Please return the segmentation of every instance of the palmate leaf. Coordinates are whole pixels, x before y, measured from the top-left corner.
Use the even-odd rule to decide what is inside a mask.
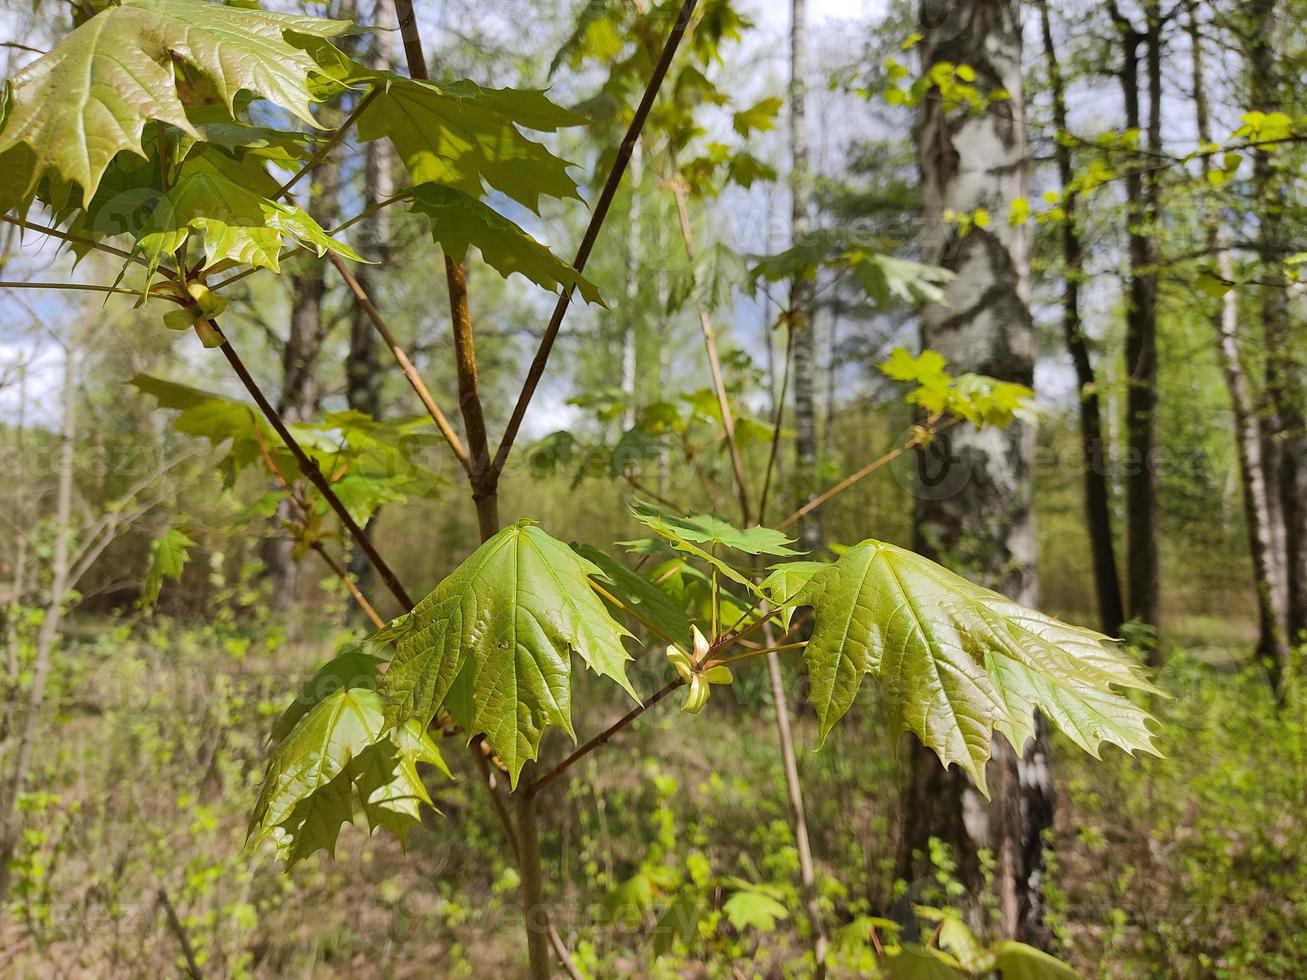
[[[708,564],[727,578],[763,598],[763,593],[753,581],[725,560],[708,549],[717,546],[734,549],[748,554],[784,556],[800,554],[787,546],[791,539],[778,530],[757,526],[741,530],[713,515],[701,514],[685,518],[669,513],[645,502],[636,500],[629,504],[630,515],[678,550]]]
[[[206,269],[212,269],[220,263],[239,264],[279,271],[279,255],[285,238],[296,241],[321,256],[329,250],[359,262],[363,259],[345,244],[332,238],[300,207],[273,200],[278,186],[255,159],[240,165],[216,153],[201,153],[188,157],[177,180],[154,210],[138,244],[153,270],[164,255],[172,255],[180,249],[193,229],[199,233],[204,243]]]
[[[228,452],[221,465],[224,475],[225,486],[230,487],[241,469],[259,460],[261,444],[267,448],[287,476],[299,473],[294,459],[285,451],[276,435],[249,404],[188,386],[138,373],[127,383],[156,400],[160,408],[175,410],[179,413],[172,426],[175,431],[207,440],[215,448],[227,443]]]
[[[648,624],[668,641],[688,648],[692,642],[691,621],[683,605],[658,586],[602,550],[589,545],[573,544],[573,549],[584,558],[594,563],[602,571],[604,588],[620,600],[630,613]]]
[[[202,0],[123,0],[86,21],[50,52],[13,76],[8,115],[0,132],[0,166],[20,168],[20,176],[6,178],[7,208],[29,197],[47,171],[81,187],[84,201],[92,197],[109,162],[122,150],[144,155],[140,139],[147,121],[168,123],[191,135],[198,136],[186,113],[179,87],[179,62],[194,68],[231,113],[238,93],[245,91],[266,99],[312,125],[310,76],[319,71],[316,61],[286,38],[287,32],[319,38],[337,37],[356,30],[350,23],[231,6]]]
[[[766,578],[760,583],[760,587],[772,604],[780,610],[779,617],[784,628],[788,630],[792,621],[795,609],[794,600],[815,576],[822,574],[830,567],[827,563],[814,561],[788,562],[774,567]]]
[[[145,607],[151,607],[156,603],[165,578],[179,581],[189,557],[190,548],[195,546],[196,542],[178,528],[170,528],[152,543],[150,564],[147,570],[141,603]]]
[[[815,624],[804,654],[822,740],[851,705],[865,673],[880,680],[893,737],[910,730],[947,765],[957,763],[984,791],[984,770],[996,728],[1018,749],[1033,735],[1033,711],[1038,708],[1083,750],[1097,756],[1102,742],[1114,743],[1125,750],[1155,752],[1148,714],[1114,689],[1155,690],[1107,638],[1091,630],[1065,624],[958,577],[920,555],[868,539],[848,550],[824,572],[814,575],[791,604],[814,607]]]
[[[603,303],[598,289],[573,268],[515,224],[479,200],[452,186],[428,182],[415,187],[411,201],[411,209],[430,220],[434,240],[450,257],[462,261],[470,246],[475,246],[486,261],[505,278],[514,273],[519,273],[546,289],[557,292],[563,287],[575,288],[587,302]]]
[[[327,413],[321,421],[297,423],[290,427],[297,442],[331,479],[355,519],[365,520],[380,502],[432,495],[447,483],[444,478],[409,457],[430,444],[423,430],[431,426],[430,418],[421,415],[379,422],[359,411]],[[248,403],[156,377],[137,374],[128,383],[156,400],[160,408],[178,411],[173,430],[207,440],[214,447],[226,445],[229,451],[222,465],[229,486],[238,472],[268,455],[286,479],[293,480],[300,476],[299,464],[274,431]],[[321,497],[313,498],[324,516],[328,509]]]
[[[381,659],[351,649],[326,665],[313,677],[273,726],[274,745],[250,823],[251,842],[272,839],[291,866],[322,848],[333,854],[341,825],[353,821],[356,809],[361,810],[371,829],[386,828],[404,841],[410,829],[420,822],[420,805],[433,805],[416,765],[427,762],[449,775],[439,751],[422,726],[413,722],[389,731],[385,724],[381,698],[376,689]]]
[[[680,517],[641,501],[633,501],[630,506],[632,516],[652,529],[656,526],[664,536],[673,535],[681,540],[702,544],[727,547],[752,555],[793,556],[801,553],[787,546],[794,540],[782,532],[758,525],[745,529],[737,528],[716,515],[702,514]]]
[[[505,528],[483,544],[409,613],[397,619],[376,635],[374,642],[395,644],[396,654],[384,676],[382,686],[388,723],[398,724],[413,718],[425,726],[445,701],[457,677],[464,686],[465,710],[454,712],[472,735],[484,732],[507,767],[514,786],[525,762],[536,757],[544,728],[556,724],[574,737],[570,712],[571,653],[576,653],[594,672],[611,679],[636,698],[624,669],[629,656],[621,641],[630,634],[611,618],[587,580],[602,574],[600,569],[531,523],[522,521]]]
[[[586,123],[585,119],[550,102],[541,91],[485,89],[468,82],[436,84],[387,73],[372,72],[361,75],[374,83],[379,93],[358,119],[358,135],[364,142],[388,137],[417,185],[432,181],[452,187],[477,200],[489,186],[537,212],[540,196],[580,198],[576,185],[567,172],[568,165],[542,145],[524,136],[519,127],[549,132]]]

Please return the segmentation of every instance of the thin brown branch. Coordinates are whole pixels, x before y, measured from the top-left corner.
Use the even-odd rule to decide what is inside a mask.
[[[36,231],[71,244],[82,245],[148,267],[148,263],[143,259],[124,250],[81,236],[5,214],[0,216],[0,221],[25,229]],[[173,278],[173,272],[160,266],[159,273],[168,278]]]
[[[344,136],[379,93],[379,88],[373,87],[361,98],[349,114],[308,161],[295,174],[279,187],[273,198],[275,200],[286,196],[295,185],[322,162],[336,145],[340,143]]]
[[[552,919],[545,921],[550,944],[559,960],[560,964],[571,980],[585,980],[584,976],[577,967],[561,936],[554,925]]]
[[[187,975],[193,980],[201,980],[202,976],[191,942],[177,913],[171,902],[164,886],[160,884],[157,889],[156,895],[158,904],[164,911],[169,930],[177,941],[187,968]]]
[[[664,699],[684,683],[678,676],[648,698],[645,702],[632,709],[603,731],[580,746],[567,757],[541,777],[531,784],[527,792],[534,796],[560,776],[585,755],[606,744],[615,735],[628,726],[644,713]]]
[[[379,630],[385,626],[385,620],[380,616],[343,566],[341,566],[320,541],[314,541],[310,547],[317,553],[334,574],[345,586],[351,597],[375,627]]]
[[[684,0],[622,141],[595,206],[572,265],[578,273],[583,271],[630,161],[633,152],[660,88],[691,19],[697,0]],[[527,410],[543,374],[572,297],[572,289],[565,286],[560,295],[532,362],[495,457],[492,469],[496,475],[502,472]],[[409,0],[396,0],[396,9],[403,7],[411,11]]]
[[[411,0],[392,0],[404,48],[409,74],[414,79],[425,80],[429,78],[422,42]]]
[[[392,354],[410,385],[421,401],[441,434],[460,463],[470,475],[471,469],[467,450],[447,418],[434,399],[408,355],[400,345],[377,308],[343,259],[333,253],[329,259],[344,280],[358,306],[362,309]]]
[[[707,308],[701,301],[698,305],[698,315],[708,357],[710,372],[721,415],[724,434],[732,464],[743,525],[747,526],[751,523],[749,497],[744,467],[735,432],[734,422],[716,344],[715,331]],[[692,267],[695,261],[695,247],[686,204],[686,192],[683,182],[674,179],[672,187],[676,205],[680,230],[687,258]]]
[[[136,296],[142,295],[141,290],[84,283],[67,283],[47,281],[0,281],[0,289],[33,289],[85,291]],[[180,305],[185,305],[184,301],[172,294],[147,291],[145,294],[146,298],[167,300]]]
[[[379,554],[368,536],[352,517],[317,465],[296,441],[274,407],[270,404],[227,338],[222,333],[216,321],[209,319],[209,325],[222,340],[220,348],[235,373],[266,419],[294,457],[304,475],[322,495],[357,545],[362,550],[392,593],[407,611],[415,604],[393,571]]]
[[[783,531],[837,495],[894,460],[908,451],[920,445],[928,438],[956,424],[957,419],[951,419],[934,427],[916,432],[906,443],[888,452],[845,478],[818,496],[814,497],[775,527]]]

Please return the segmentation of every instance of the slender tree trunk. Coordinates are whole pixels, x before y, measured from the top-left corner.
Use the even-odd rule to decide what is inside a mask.
[[[1009,97],[978,114],[949,108],[940,99],[922,99],[915,136],[922,179],[924,259],[956,273],[946,288],[946,304],[927,305],[922,312],[923,344],[944,354],[954,372],[972,371],[1027,385],[1033,380],[1034,335],[1029,308],[1028,230],[1003,221],[962,234],[944,219],[944,212],[1008,214],[1013,200],[1026,196],[1028,163],[1022,82],[1021,31],[1016,0],[970,0],[948,4],[925,0],[921,7],[923,69],[943,60],[973,68],[980,91],[1005,90]],[[995,882],[1004,933],[1036,942],[1043,941],[1040,895],[1044,831],[1048,826],[1053,795],[1041,739],[1036,739],[1021,756],[998,737],[988,771],[994,799],[987,807],[957,768],[947,771],[915,739],[898,866],[900,875],[911,883],[925,873],[920,854],[932,836],[953,847],[960,879],[977,899],[982,885],[977,850],[986,846],[995,857]],[[1032,603],[1035,593],[1032,485],[1033,427],[1018,422],[1005,430],[958,427],[936,441],[946,463],[919,486],[915,518],[917,548],[924,554],[1021,602]],[[971,911],[979,926],[978,902]]]
[[[1128,615],[1152,627],[1159,624],[1160,577],[1157,526],[1157,475],[1154,467],[1158,364],[1156,342],[1157,287],[1155,235],[1158,189],[1155,177],[1145,177],[1138,166],[1131,166],[1125,181],[1129,265],[1125,341],[1125,367],[1127,382],[1125,424],[1128,453],[1126,462]],[[1150,0],[1145,4],[1146,29],[1138,32],[1125,19],[1116,20],[1121,33],[1123,63],[1119,75],[1124,100],[1126,129],[1141,130],[1140,48],[1143,44],[1149,87],[1149,112],[1145,145],[1150,154],[1161,151],[1160,120],[1161,23],[1158,3]],[[1156,663],[1157,645],[1150,648],[1150,661]]]
[[[783,764],[800,866],[800,881],[805,910],[814,934],[815,975],[819,980],[826,975],[826,956],[827,938],[818,900],[815,873],[807,824],[802,786],[798,770],[779,655],[772,651],[766,656],[774,703],[778,744]],[[768,626],[769,643],[773,642]]]
[[[381,351],[376,330],[362,305],[355,303],[352,308],[349,349],[346,362],[346,395],[349,406],[374,418],[381,414]],[[389,257],[390,224],[389,212],[383,209],[360,221],[357,227],[358,248],[363,258],[376,265],[360,264],[355,271],[355,277],[366,294],[376,296],[375,274],[386,270]],[[364,148],[362,198],[359,209],[364,210],[389,196],[392,191],[392,155],[388,142],[379,140],[367,143]],[[384,29],[369,34],[367,61],[375,69],[388,70],[393,62],[391,37]],[[371,563],[361,550],[355,548],[349,555],[348,570],[366,595],[373,574]],[[377,3],[373,16],[378,27],[388,27],[389,3]],[[364,530],[370,535],[377,519],[375,513]]]
[[[1071,148],[1060,139],[1055,139],[1054,151],[1060,181],[1064,194],[1062,205],[1066,216],[1060,227],[1063,264],[1063,334],[1076,376],[1079,393],[1079,418],[1084,484],[1084,502],[1087,528],[1090,537],[1096,597],[1101,627],[1108,636],[1119,636],[1125,617],[1116,559],[1107,468],[1108,460],[1097,385],[1080,308],[1080,290],[1084,272],[1084,254],[1078,222],[1078,200],[1075,193],[1067,190],[1072,184],[1074,176]],[[1039,10],[1045,56],[1049,72],[1054,125],[1059,135],[1068,131],[1065,84],[1052,33],[1048,0],[1040,0]]]
[[[641,144],[637,142],[633,149],[630,164],[630,196],[627,215],[627,257],[625,293],[626,302],[622,326],[621,347],[621,387],[627,402],[624,414],[624,427],[629,430],[636,424],[636,388],[639,294],[641,263],[641,186],[643,175],[643,153]]]
[[[16,709],[15,696],[19,680],[18,623],[26,590],[28,535],[25,530],[21,530],[16,536],[16,549],[13,563],[12,590],[9,609],[6,618],[6,674],[4,727],[0,734],[0,742],[9,737],[13,715]],[[19,458],[24,448],[25,412],[27,401],[27,365],[19,364],[18,371],[19,414],[13,427],[15,458]],[[27,502],[23,501],[18,516],[20,529],[30,528],[31,523]]]
[[[51,581],[49,597],[38,634],[27,708],[17,746],[15,761],[0,818],[0,902],[7,896],[10,879],[10,866],[22,828],[17,803],[24,790],[31,763],[31,757],[45,702],[45,694],[52,666],[52,655],[62,621],[64,601],[68,592],[70,563],[69,551],[71,530],[78,392],[78,350],[70,339],[65,356],[63,387],[63,413],[54,522],[55,529],[51,561]]]
[[[1304,364],[1291,318],[1283,261],[1291,250],[1283,228],[1286,209],[1285,179],[1266,149],[1253,150],[1253,188],[1258,221],[1256,246],[1260,267],[1260,309],[1266,353],[1266,388],[1270,409],[1263,453],[1270,495],[1277,499],[1283,527],[1279,534],[1286,587],[1287,640],[1293,644],[1307,627],[1307,393],[1304,389]],[[1272,112],[1284,107],[1278,40],[1282,13],[1278,0],[1254,0],[1245,7],[1250,22],[1248,60],[1250,109]],[[1272,678],[1278,691],[1282,664],[1272,663]]]
[[[838,342],[839,314],[832,310],[827,338],[827,363],[825,373],[825,405],[822,436],[820,446],[820,450],[823,455],[830,456],[832,451],[837,408],[837,388],[839,363],[838,354]]]
[[[806,502],[815,490],[817,451],[817,371],[816,340],[813,327],[814,281],[806,276],[797,276],[790,284],[790,328],[794,333],[794,362],[795,476],[800,497]],[[806,0],[791,0],[791,70],[789,88],[789,120],[792,164],[790,178],[792,195],[791,238],[796,245],[812,232],[812,187],[807,127],[806,101],[808,78]],[[800,539],[805,550],[815,551],[822,545],[820,518],[814,512],[800,523]]]
[[[826,974],[827,935],[819,904],[815,871],[807,825],[803,791],[798,768],[781,665],[778,654],[772,651],[766,657],[773,698],[778,747],[782,760],[799,862],[800,882],[804,905],[813,933],[813,949],[816,979],[821,980]],[[778,430],[773,437],[778,440],[784,406],[785,382],[781,375],[789,363],[777,370],[778,362],[789,357],[783,353],[779,359],[773,352],[770,330],[765,330],[772,375],[770,379],[772,416]],[[765,523],[767,489],[763,489],[757,516],[760,523]],[[764,627],[764,636],[767,647],[775,644],[774,632],[770,623]]]
[[[1259,618],[1258,656],[1275,670],[1287,661],[1287,594],[1282,562],[1276,551],[1272,528],[1275,515],[1271,509],[1262,454],[1262,444],[1251,387],[1244,370],[1238,334],[1239,322],[1239,296],[1233,286],[1224,293],[1212,320],[1234,421],[1234,436],[1243,491],[1244,506]],[[1191,9],[1187,25],[1192,59],[1192,81],[1198,140],[1204,144],[1212,140],[1201,31],[1197,11]],[[1208,230],[1208,245],[1219,276],[1227,282],[1234,282],[1235,272],[1219,204],[1213,199],[1206,210],[1205,222]],[[1202,177],[1206,178],[1211,168],[1209,157],[1201,158]]]

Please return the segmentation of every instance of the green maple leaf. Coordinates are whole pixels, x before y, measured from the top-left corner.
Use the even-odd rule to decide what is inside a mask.
[[[261,447],[265,447],[288,478],[299,473],[297,463],[280,442],[279,438],[249,404],[188,386],[138,373],[128,383],[156,400],[160,408],[178,411],[172,427],[175,431],[207,440],[214,448],[227,443],[229,452],[221,464],[225,477],[225,485],[230,488],[238,471],[260,459]]]
[[[692,641],[691,621],[683,606],[664,590],[602,550],[589,545],[573,544],[573,549],[584,558],[592,562],[601,569],[604,578],[603,587],[621,601],[629,613],[642,620],[667,640],[688,649]]]
[[[774,128],[777,117],[784,103],[780,97],[768,97],[743,110],[735,112],[732,117],[732,126],[738,134],[746,137],[752,132],[768,131]]]
[[[745,890],[734,893],[724,904],[722,910],[734,929],[741,932],[747,929],[755,929],[762,932],[770,932],[774,930],[778,921],[788,918],[789,913],[786,907],[775,898],[760,891]]]
[[[723,546],[754,555],[793,556],[801,553],[787,546],[794,540],[783,532],[758,525],[743,530],[712,514],[699,514],[686,517],[676,516],[645,502],[635,501],[631,505],[631,512],[636,519],[652,528],[656,526],[682,540],[702,544]]]
[[[603,303],[598,289],[571,266],[512,222],[479,200],[452,186],[429,182],[418,185],[413,191],[411,208],[430,220],[433,238],[449,256],[461,262],[470,246],[475,246],[486,261],[505,278],[518,272],[547,290],[556,291],[564,287],[575,288],[587,302]]]
[[[109,162],[122,150],[145,156],[141,140],[146,122],[159,120],[198,138],[183,103],[178,62],[193,67],[232,114],[240,91],[251,92],[312,124],[310,76],[320,71],[314,58],[287,39],[287,32],[321,38],[337,37],[356,30],[347,22],[241,8],[202,0],[122,0],[83,23],[50,52],[12,77],[8,115],[0,132],[0,165],[21,167],[21,175],[6,179],[7,207],[29,197],[47,171],[81,187],[84,201],[91,199]]]
[[[329,250],[361,262],[361,257],[348,246],[330,237],[306,212],[296,206],[272,200],[278,186],[256,160],[239,166],[215,153],[202,153],[188,157],[178,178],[152,216],[138,245],[154,270],[163,256],[177,253],[192,229],[199,233],[204,243],[206,268],[212,269],[220,263],[241,264],[278,271],[280,252],[285,239],[295,240],[322,256]]]
[[[872,301],[879,306],[886,307],[894,299],[907,303],[940,303],[944,301],[942,286],[954,279],[954,274],[942,268],[863,250],[852,250],[841,255],[841,262],[846,265]]]
[[[741,530],[714,515],[701,514],[683,518],[641,501],[631,501],[629,511],[635,519],[672,545],[677,550],[691,555],[715,568],[728,579],[744,586],[759,596],[764,596],[756,584],[726,561],[707,549],[719,546],[741,551],[747,554],[784,556],[800,554],[787,546],[792,540],[782,532],[760,526]]]
[[[1081,748],[1097,756],[1101,742],[1154,753],[1148,714],[1114,689],[1155,690],[1107,638],[1091,630],[1062,623],[961,578],[917,554],[868,539],[848,550],[824,572],[814,575],[793,601],[794,606],[813,606],[816,623],[804,653],[822,740],[853,702],[865,673],[880,680],[893,737],[910,730],[947,765],[957,763],[985,790],[984,765],[990,756],[992,735],[997,728],[1018,749],[1033,733],[1033,710],[1038,708]]]
[[[432,181],[455,188],[478,200],[489,186],[537,212],[541,195],[559,198],[579,197],[576,185],[567,172],[568,164],[540,144],[524,136],[519,127],[543,131],[584,124],[585,119],[551,103],[542,92],[485,89],[468,82],[448,84],[414,80],[391,73],[367,73],[379,92],[358,120],[358,135],[364,142],[388,137],[417,185]]]
[[[684,520],[639,500],[634,500],[630,507],[631,516],[678,550],[714,568],[727,578],[762,597],[762,593],[749,577],[728,562],[700,546],[699,542],[685,536]],[[647,546],[647,540],[634,541],[618,541],[618,544],[637,550]]]
[[[185,565],[189,559],[189,551],[197,543],[178,528],[169,528],[151,546],[151,561],[147,571],[142,600],[143,606],[149,607],[154,605],[158,598],[165,577],[179,582]]]
[[[827,563],[815,561],[788,562],[775,566],[760,584],[760,588],[766,594],[772,605],[780,609],[780,619],[785,629],[789,629],[796,606],[794,600],[815,576],[822,574],[830,567]]]
[[[529,522],[523,520],[504,529],[485,542],[412,610],[375,635],[374,642],[395,644],[396,654],[383,678],[387,720],[394,725],[412,718],[425,725],[438,712],[457,677],[465,686],[464,710],[456,712],[471,736],[484,731],[508,769],[514,786],[525,762],[536,757],[545,726],[556,724],[574,737],[570,713],[571,653],[575,653],[599,675],[609,677],[635,698],[624,668],[629,657],[621,640],[630,634],[610,617],[587,579],[600,576],[602,570]]]
[[[885,976],[891,980],[958,980],[967,976],[957,960],[942,950],[914,945],[904,945],[886,959],[884,968]]]
[[[412,723],[390,730],[385,723],[382,699],[377,689],[380,659],[351,649],[326,665],[310,680],[272,728],[274,745],[250,823],[250,841],[273,840],[290,865],[323,848],[333,855],[341,826],[353,820],[356,807],[363,812],[372,830],[382,826],[404,841],[409,830],[420,821],[419,806],[433,804],[417,769],[418,762],[431,763],[449,775],[439,752],[422,725]]]

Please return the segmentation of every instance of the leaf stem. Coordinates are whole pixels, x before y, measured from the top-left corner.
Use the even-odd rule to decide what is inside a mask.
[[[654,623],[633,609],[592,579],[586,578],[592,590],[602,598],[621,609],[628,615],[649,630],[672,645],[679,645],[679,641],[669,635]]]
[[[69,243],[82,245],[148,267],[148,263],[140,257],[121,249],[81,236],[5,214],[0,216],[0,220],[18,227],[35,231]],[[174,278],[174,274],[171,270],[160,267],[159,272],[167,278]]]
[[[795,641],[762,648],[748,650],[747,652],[727,657],[709,659],[703,665],[703,669],[708,669],[714,666],[721,665],[729,666],[772,653],[778,653],[795,649],[799,649],[807,645],[807,641]]]
[[[273,196],[273,201],[286,196],[299,181],[321,163],[336,145],[343,139],[344,135],[377,96],[380,90],[374,85],[358,102],[348,115],[312,157],[290,178],[281,186]]]
[[[138,296],[142,294],[140,290],[86,283],[66,283],[46,281],[2,281],[0,285],[0,289],[37,289],[83,291],[90,291],[111,294]],[[151,290],[145,292],[145,298],[166,300],[181,305],[187,305],[180,298],[167,293],[157,293]]]
[[[632,709],[603,731],[580,746],[543,776],[534,781],[525,791],[533,797],[587,754],[604,745],[616,734],[628,726],[645,712],[667,697],[684,683],[678,676],[656,692],[639,705]]]
[[[398,192],[371,205],[352,217],[331,228],[328,233],[333,236],[347,229],[358,222],[365,219],[394,204],[410,199],[414,191],[411,187]]]

